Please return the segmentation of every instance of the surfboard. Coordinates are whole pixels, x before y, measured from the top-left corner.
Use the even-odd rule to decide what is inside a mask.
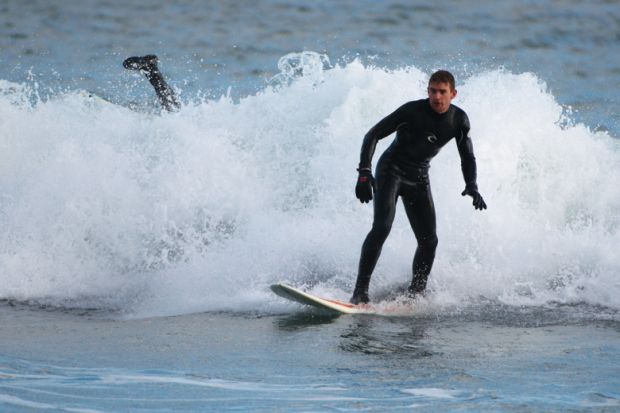
[[[77,93],[78,97],[79,96],[90,104],[92,105],[96,105],[100,107],[103,106],[109,106],[114,105],[113,103],[91,92],[88,92],[83,90],[79,90]]]
[[[360,304],[356,305],[346,302],[334,299],[320,297],[303,291],[299,289],[286,284],[280,283],[271,285],[271,290],[279,296],[289,300],[320,309],[343,314],[375,314],[377,313],[374,307],[368,304]]]

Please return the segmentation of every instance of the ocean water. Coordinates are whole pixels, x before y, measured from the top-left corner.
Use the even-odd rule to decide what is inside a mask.
[[[176,2],[100,1],[0,1],[0,411],[134,412],[139,411],[430,411],[620,411],[620,186],[620,127],[616,108],[620,69],[620,6],[615,1],[436,2],[248,2]],[[372,208],[356,201],[353,192],[361,139],[370,127],[405,101],[424,97],[428,75],[437,68],[448,68],[457,75],[457,103],[470,117],[481,191],[490,208],[479,213],[460,194],[463,186],[457,149],[450,144],[434,159],[430,173],[438,217],[439,248],[427,295],[401,317],[330,316],[286,302],[269,292],[269,284],[285,281],[323,295],[347,300],[352,290],[362,241],[371,224]],[[403,212],[399,211],[371,283],[371,296],[379,300],[408,283],[415,241]],[[162,70],[184,103],[177,113],[161,113],[148,81],[120,66],[124,57],[158,53]],[[389,137],[378,145],[377,155],[389,145]]]

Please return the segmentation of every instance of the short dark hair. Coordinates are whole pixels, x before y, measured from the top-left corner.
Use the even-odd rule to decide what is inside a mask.
[[[443,70],[438,70],[432,74],[429,80],[429,84],[432,83],[447,83],[451,86],[451,90],[455,90],[455,79],[453,75],[449,71]]]

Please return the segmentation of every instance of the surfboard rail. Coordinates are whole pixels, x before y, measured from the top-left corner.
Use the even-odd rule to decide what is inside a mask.
[[[359,304],[357,305],[338,300],[319,297],[283,283],[278,283],[270,286],[271,290],[276,294],[286,299],[317,308],[336,312],[342,314],[374,314],[375,312],[370,304]]]

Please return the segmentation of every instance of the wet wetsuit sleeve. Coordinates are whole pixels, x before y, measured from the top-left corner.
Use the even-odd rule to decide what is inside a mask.
[[[474,154],[472,141],[469,134],[470,128],[470,124],[467,115],[463,113],[463,118],[460,129],[460,136],[457,136],[457,145],[461,161],[461,169],[467,188],[477,189],[477,173],[476,160]]]
[[[410,106],[410,103],[406,103],[400,107],[395,111],[383,119],[369,130],[365,136],[362,144],[359,167],[361,169],[371,169],[372,158],[378,141],[395,132],[401,124],[406,123],[407,116],[406,115]]]

